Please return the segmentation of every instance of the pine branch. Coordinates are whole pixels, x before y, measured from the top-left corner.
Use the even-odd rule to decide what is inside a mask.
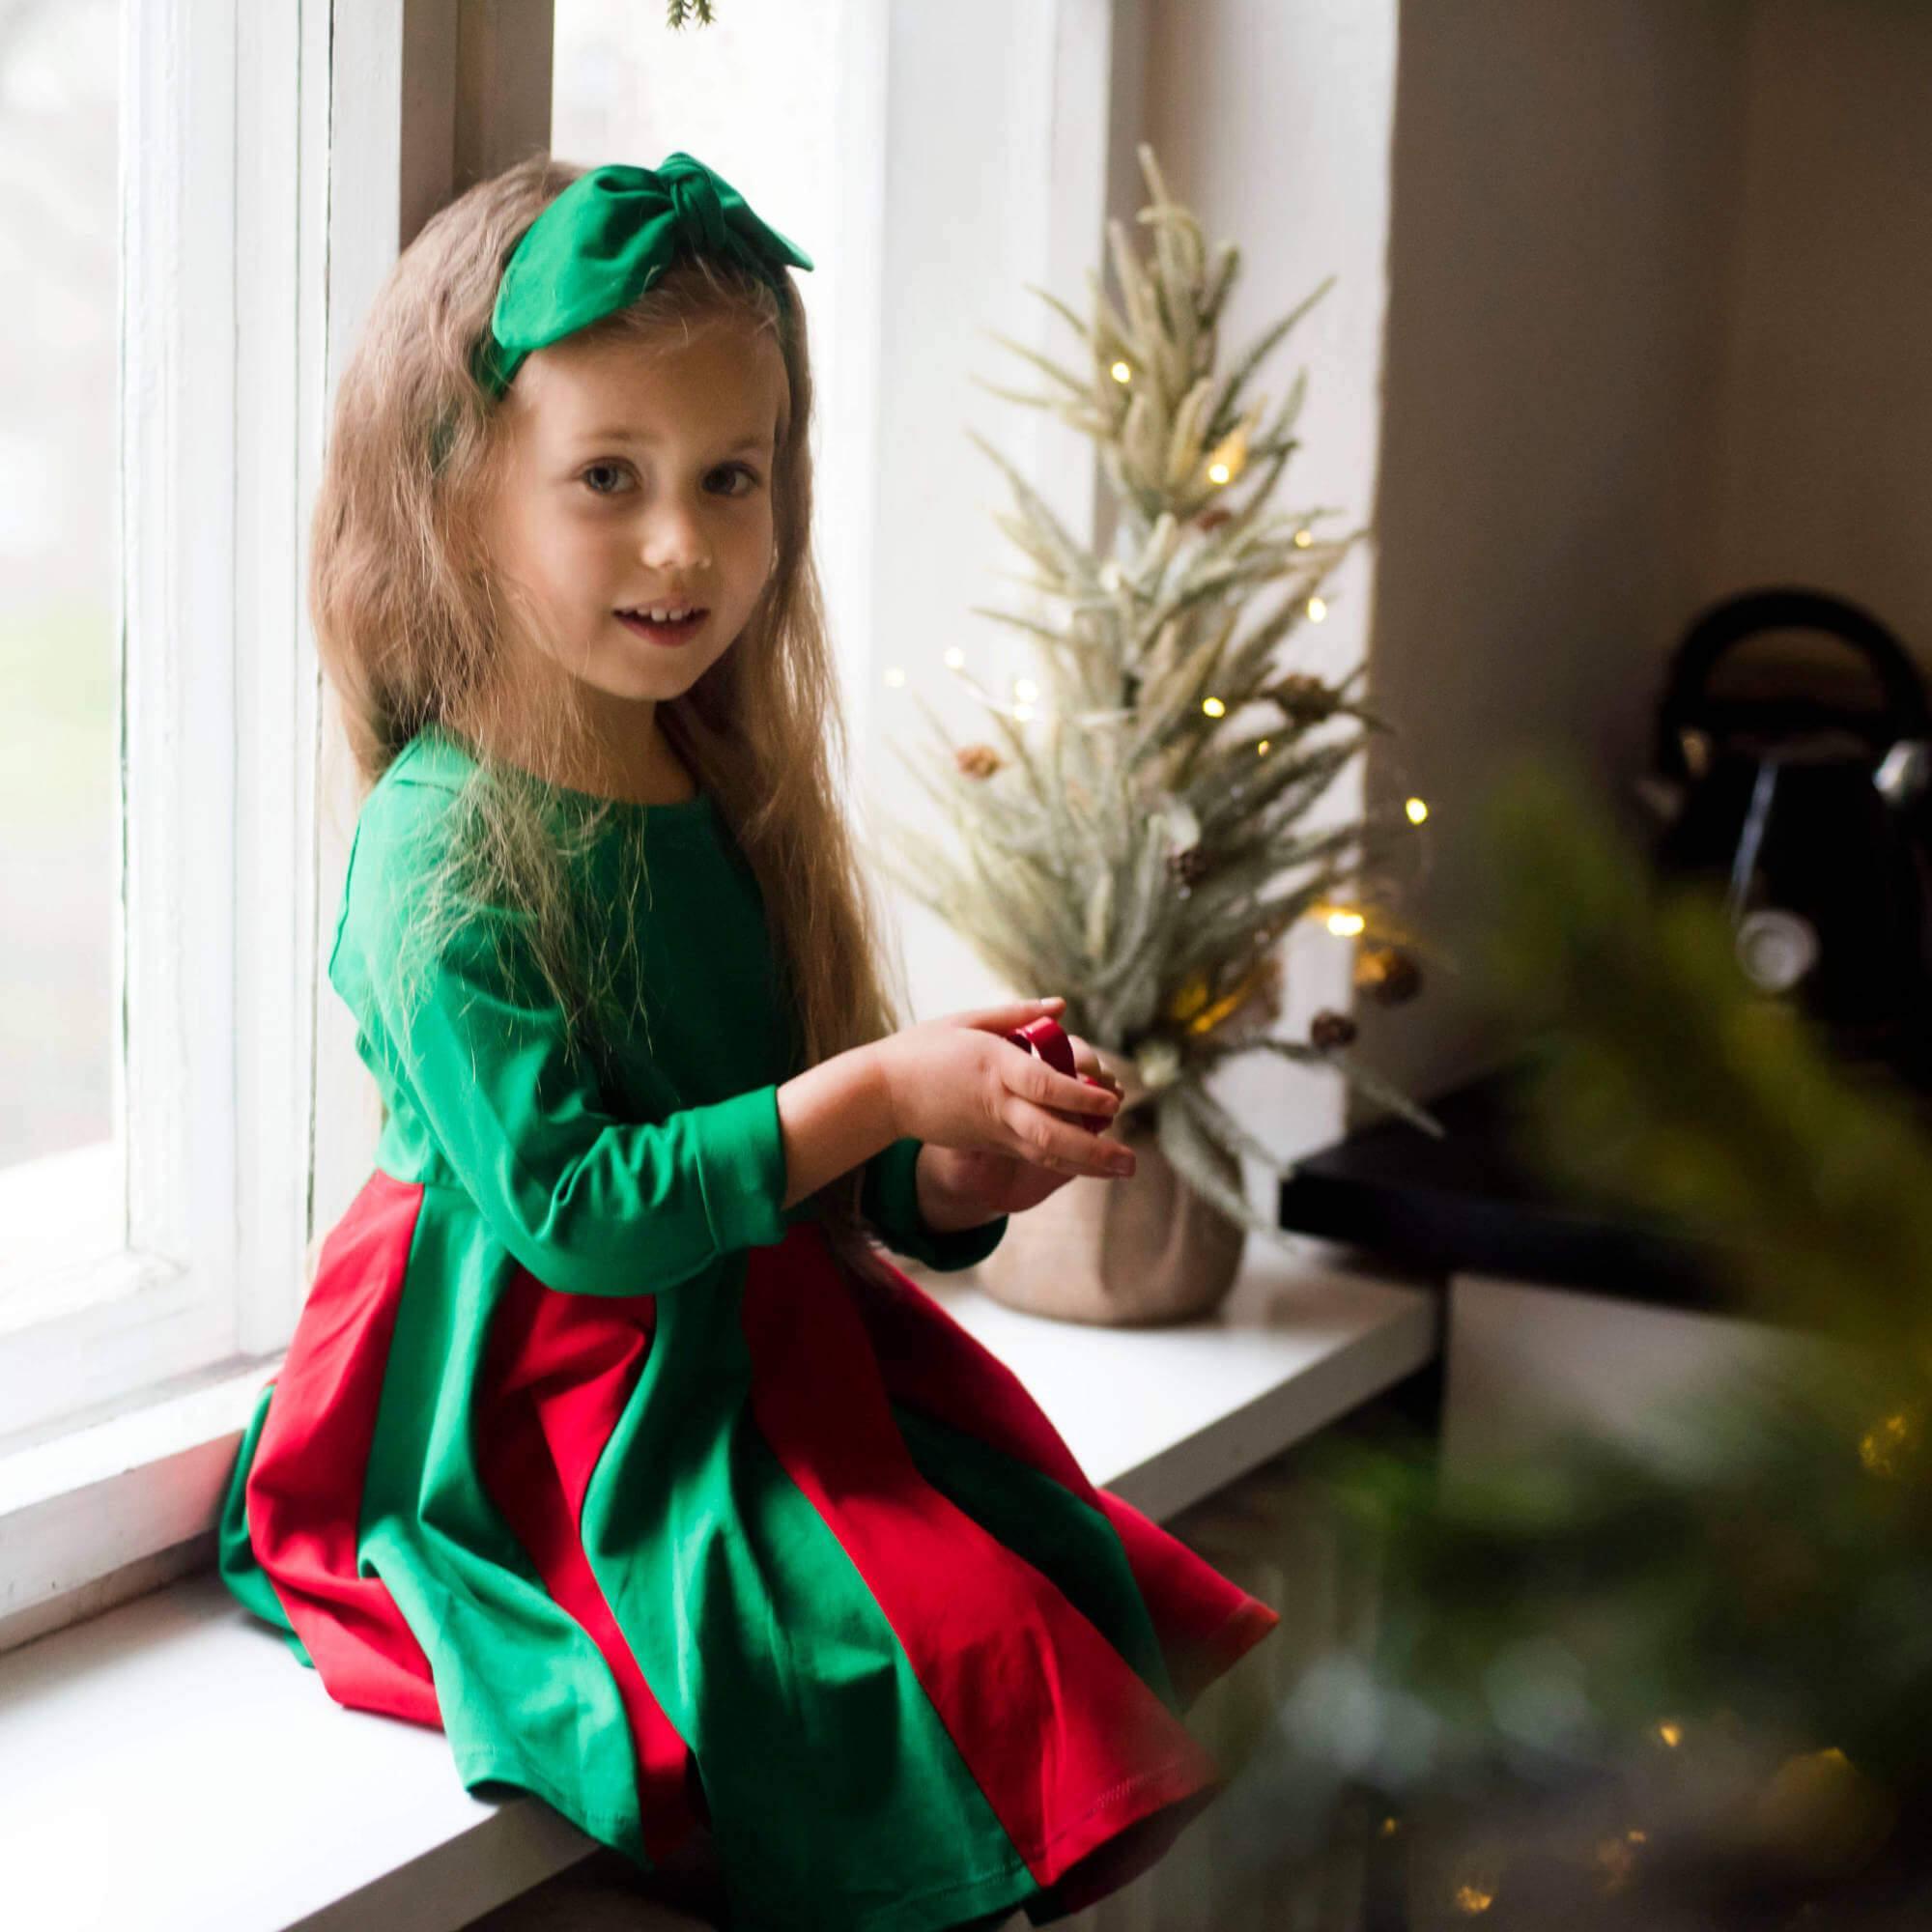
[[[1208,1091],[1204,1080],[1197,1076],[1186,1083],[1184,1104],[1197,1116],[1197,1123],[1217,1142],[1235,1152],[1252,1157],[1281,1177],[1293,1163],[1290,1158],[1278,1154],[1231,1113]]]
[[[1286,931],[1315,906],[1327,900],[1336,891],[1344,875],[1324,870],[1296,886],[1293,890],[1268,898],[1257,898],[1251,906],[1238,904],[1227,908],[1212,922],[1202,922],[1191,938],[1171,956],[1170,969],[1179,977],[1238,955],[1245,965],[1270,952]]]
[[[1090,976],[1087,983],[1095,994],[1103,995],[1115,990],[1150,953],[1151,935],[1169,897],[1167,857],[1170,837],[1164,816],[1154,812],[1141,826],[1137,865],[1132,875],[1122,930],[1111,964]]]
[[[1235,243],[1223,244],[1215,276],[1208,286],[1202,307],[1202,324],[1205,330],[1216,327],[1228,297],[1238,274],[1242,259],[1241,252]]]
[[[996,330],[981,329],[980,332],[1036,366],[1071,391],[1074,396],[1083,402],[1089,397],[1089,384],[1087,381],[1076,378],[1050,358]]]
[[[969,375],[968,381],[990,395],[1028,407],[1048,411],[1058,411],[1063,406],[1055,399],[1005,388],[977,376]]]
[[[969,614],[977,614],[1025,631],[1035,636],[1052,651],[1066,650],[1070,641],[1067,636],[1053,627],[1038,620],[988,607],[975,605],[968,607]]]
[[[1028,282],[1022,285],[1027,291],[1037,296],[1051,306],[1067,321],[1084,341],[1092,342],[1092,333],[1086,322],[1063,300],[1049,291]]]
[[[1076,544],[1050,508],[1004,454],[969,427],[968,438],[999,467],[1008,479],[1033,529],[1045,535],[1047,554],[1041,560],[1059,568],[1066,581],[1089,589],[1098,587],[1091,556]]]
[[[1388,1108],[1435,1139],[1446,1139],[1446,1130],[1435,1117],[1351,1056],[1333,1049],[1325,1057],[1349,1084],[1376,1103]]]
[[[1331,273],[1303,301],[1267,330],[1250,349],[1237,364],[1225,384],[1220,401],[1210,421],[1210,434],[1224,423],[1232,426],[1236,402],[1250,376],[1295,325],[1304,318],[1336,283],[1337,277]]]
[[[1219,1146],[1190,1103],[1194,1096],[1179,1088],[1163,1089],[1157,1114],[1157,1145],[1191,1189],[1215,1206],[1243,1228],[1260,1235],[1290,1254],[1300,1254],[1303,1244],[1270,1218],[1258,1215],[1242,1191],[1229,1182],[1215,1156],[1236,1157]]]

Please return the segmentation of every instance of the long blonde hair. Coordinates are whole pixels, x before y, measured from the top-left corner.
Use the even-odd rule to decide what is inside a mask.
[[[492,704],[520,742],[549,747],[545,770],[564,770],[584,726],[570,678],[538,718],[488,674],[514,611],[493,575],[480,531],[508,440],[501,411],[475,381],[469,357],[490,318],[502,270],[523,233],[583,168],[538,153],[470,188],[436,213],[401,255],[377,297],[336,398],[313,526],[309,599],[323,667],[337,694],[362,797],[420,728],[458,718],[479,766],[452,811],[450,847],[417,897],[415,957],[431,953],[452,926],[484,906],[510,907],[587,1061],[600,1063],[606,1029],[626,1021],[602,1002],[603,978],[583,940],[596,926],[573,893],[572,822],[555,787],[490,756]],[[787,272],[781,290],[725,261],[683,257],[634,303],[580,333],[652,343],[696,320],[730,319],[777,334],[789,382],[790,412],[772,476],[775,559],[764,594],[739,638],[683,696],[656,704],[661,732],[715,801],[755,873],[800,1052],[793,1072],[895,1031],[900,1022],[881,972],[883,924],[856,858],[835,782],[848,753],[836,668],[810,547],[812,390],[804,307]],[[818,1189],[815,1210],[835,1247],[855,1261],[870,1253],[858,1215],[861,1169]]]

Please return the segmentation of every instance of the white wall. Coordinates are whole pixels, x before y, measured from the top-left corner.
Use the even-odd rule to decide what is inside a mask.
[[[1136,14],[1135,0],[995,0],[964,11],[886,0],[877,9],[885,45],[877,115],[886,168],[879,219],[877,340],[868,366],[867,421],[843,427],[867,442],[862,533],[820,527],[824,553],[870,589],[841,618],[856,772],[852,812],[861,839],[875,852],[897,854],[890,832],[902,821],[955,854],[959,841],[900,761],[941,757],[914,694],[925,699],[959,743],[996,737],[982,704],[943,662],[955,645],[973,678],[1009,703],[1011,679],[1037,668],[1021,634],[971,611],[974,605],[1025,611],[1024,592],[1001,573],[1025,574],[1030,564],[992,521],[1014,506],[1005,476],[966,437],[969,425],[1033,479],[1072,531],[1092,532],[1094,505],[1093,444],[1053,418],[973,386],[973,379],[1036,392],[1046,379],[990,338],[994,331],[1065,361],[1084,345],[1027,285],[1044,286],[1084,311],[1083,266],[1097,262],[1115,140],[1136,134],[1129,116],[1115,132],[1108,113],[1118,16]],[[880,888],[902,935],[905,986],[912,1019],[1060,988],[1004,986],[939,918],[884,884]],[[1131,65],[1132,35],[1118,43]]]

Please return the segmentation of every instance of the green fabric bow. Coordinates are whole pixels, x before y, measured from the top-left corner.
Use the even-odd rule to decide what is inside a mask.
[[[503,394],[526,355],[623,307],[646,290],[679,254],[706,253],[733,258],[781,289],[784,268],[813,268],[805,252],[762,221],[724,179],[689,154],[674,151],[654,170],[624,164],[604,165],[580,176],[546,207],[517,244],[503,272],[489,327],[478,345],[474,364],[478,382],[496,398]]]

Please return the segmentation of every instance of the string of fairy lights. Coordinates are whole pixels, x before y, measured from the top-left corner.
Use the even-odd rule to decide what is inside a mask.
[[[1040,707],[1040,687],[1035,678],[1017,674],[1011,681],[1012,702],[1005,702],[970,671],[964,650],[954,645],[943,653],[943,666],[989,709],[1021,726],[1037,719],[1050,721],[1056,714]],[[1227,488],[1243,472],[1248,457],[1247,423],[1237,423],[1206,459],[1205,475],[1218,490]],[[1369,922],[1363,910],[1325,902],[1311,908],[1304,918],[1321,923],[1336,937],[1354,939],[1365,934]],[[1061,720],[1084,728],[1121,723],[1136,716],[1135,706],[1123,706],[1060,713]],[[1430,807],[1421,797],[1408,796],[1402,807],[1408,823],[1419,828],[1430,818]],[[1312,593],[1301,606],[1308,622],[1321,624],[1330,614],[1329,600]],[[1202,714],[1217,721],[1227,716],[1226,702],[1211,694],[1201,700]],[[1122,386],[1130,385],[1135,371],[1123,357],[1109,364],[1109,374]],[[1293,531],[1290,542],[1298,550],[1310,550],[1318,540],[1313,529],[1304,525]],[[886,667],[882,679],[888,688],[904,688],[908,677],[903,666]],[[1119,583],[1119,564],[1110,562],[1102,568],[1101,582]],[[1265,758],[1272,751],[1272,740],[1264,737],[1256,742],[1255,755]]]

